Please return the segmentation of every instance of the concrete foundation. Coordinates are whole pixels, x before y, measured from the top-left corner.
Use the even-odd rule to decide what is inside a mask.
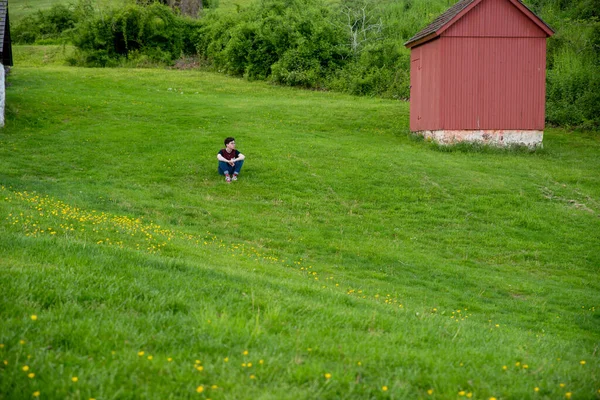
[[[543,131],[539,130],[429,130],[416,132],[429,140],[432,140],[440,144],[449,145],[461,142],[469,142],[504,147],[515,145],[521,145],[533,148],[542,146],[543,135]]]

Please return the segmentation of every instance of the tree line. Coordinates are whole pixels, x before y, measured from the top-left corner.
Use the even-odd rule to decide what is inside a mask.
[[[73,43],[77,52],[68,60],[72,65],[104,67],[128,65],[171,65],[184,57],[195,57],[206,68],[255,80],[269,80],[279,84],[321,90],[334,90],[359,95],[379,96],[387,98],[409,99],[409,84],[410,52],[403,45],[406,41],[456,1],[452,0],[344,0],[334,3],[323,0],[258,0],[245,7],[230,11],[219,9],[217,0],[133,0],[125,6],[112,9],[99,9],[92,0],[81,0],[71,5],[58,4],[24,18],[12,30],[15,43]],[[557,32],[548,42],[547,119],[548,124],[598,130],[600,126],[600,84],[599,69],[600,25],[598,13],[600,0],[529,0],[526,4]]]

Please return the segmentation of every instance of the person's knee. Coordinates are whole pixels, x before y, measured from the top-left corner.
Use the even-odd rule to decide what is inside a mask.
[[[243,160],[238,160],[240,161],[236,161],[234,169],[234,173],[239,173],[243,165]]]
[[[229,164],[222,161],[219,161],[218,168],[218,172],[220,175],[224,175],[225,173],[229,171]]]

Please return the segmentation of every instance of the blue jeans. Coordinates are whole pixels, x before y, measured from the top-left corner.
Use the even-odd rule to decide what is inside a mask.
[[[220,175],[230,174],[229,175],[235,174],[239,174],[244,162],[244,160],[239,160],[237,161],[236,161],[234,166],[232,166],[225,162],[219,161],[218,171]]]

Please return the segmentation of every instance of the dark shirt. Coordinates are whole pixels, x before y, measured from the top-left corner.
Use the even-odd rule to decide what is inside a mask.
[[[218,154],[219,154],[227,160],[231,160],[238,157],[240,153],[238,150],[235,150],[230,153],[228,153],[226,149],[221,149]]]

